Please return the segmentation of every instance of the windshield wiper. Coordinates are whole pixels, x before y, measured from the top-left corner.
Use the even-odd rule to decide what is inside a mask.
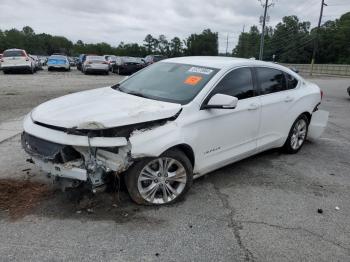
[[[120,90],[120,84],[118,83],[110,87],[113,89],[116,90]]]
[[[146,95],[145,95],[142,93],[135,91],[127,91],[121,88],[120,85],[121,84],[116,84],[110,87],[112,88],[112,89],[120,91],[124,93],[126,93],[132,95],[141,97],[146,98],[151,98],[149,97]]]
[[[134,91],[125,91],[125,93],[140,97],[146,98],[150,98],[146,95],[145,95],[142,93]]]

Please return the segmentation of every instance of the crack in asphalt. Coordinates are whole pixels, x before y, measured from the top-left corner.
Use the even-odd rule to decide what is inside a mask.
[[[234,211],[229,204],[228,197],[228,195],[221,192],[219,188],[213,183],[212,183],[216,193],[222,203],[224,208],[228,210],[229,210],[229,214],[227,215],[228,219],[228,227],[232,229],[235,239],[240,248],[244,253],[244,257],[245,261],[254,261],[254,257],[252,252],[245,246],[240,235],[240,231],[242,228],[240,221],[237,221],[233,219],[234,213]]]
[[[302,231],[321,239],[326,242],[345,250],[350,254],[350,248],[343,246],[342,243],[337,242],[326,238],[322,236],[322,235],[307,229],[300,227],[289,227],[273,224],[268,223],[263,221],[259,221],[243,220],[239,220],[235,221],[244,224],[252,224],[263,225],[272,227],[283,230],[300,231]]]

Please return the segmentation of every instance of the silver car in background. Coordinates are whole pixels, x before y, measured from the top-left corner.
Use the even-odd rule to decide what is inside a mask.
[[[109,63],[106,61],[104,56],[87,56],[82,66],[82,71],[84,74],[93,73],[102,73],[108,75],[109,73]]]

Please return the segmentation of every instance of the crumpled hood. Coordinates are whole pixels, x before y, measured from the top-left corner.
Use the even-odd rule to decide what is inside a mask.
[[[168,118],[174,116],[181,108],[181,104],[170,103],[139,97],[121,92],[113,89],[109,87],[105,87],[71,94],[48,101],[40,105],[33,110],[31,114],[32,120],[54,126],[68,128],[76,127],[82,129],[98,129],[122,126],[155,120]]]

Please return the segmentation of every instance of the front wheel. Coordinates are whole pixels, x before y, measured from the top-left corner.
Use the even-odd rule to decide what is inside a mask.
[[[191,163],[184,153],[178,150],[172,149],[167,151],[157,158],[144,158],[136,162],[126,173],[125,180],[128,191],[133,201],[139,204],[150,205],[162,205],[172,203],[182,198],[191,186],[193,177],[192,172],[192,167]]]
[[[309,120],[305,114],[303,114],[296,119],[292,126],[287,139],[283,147],[284,151],[291,154],[297,153],[300,150],[304,143],[306,139],[308,131]]]

